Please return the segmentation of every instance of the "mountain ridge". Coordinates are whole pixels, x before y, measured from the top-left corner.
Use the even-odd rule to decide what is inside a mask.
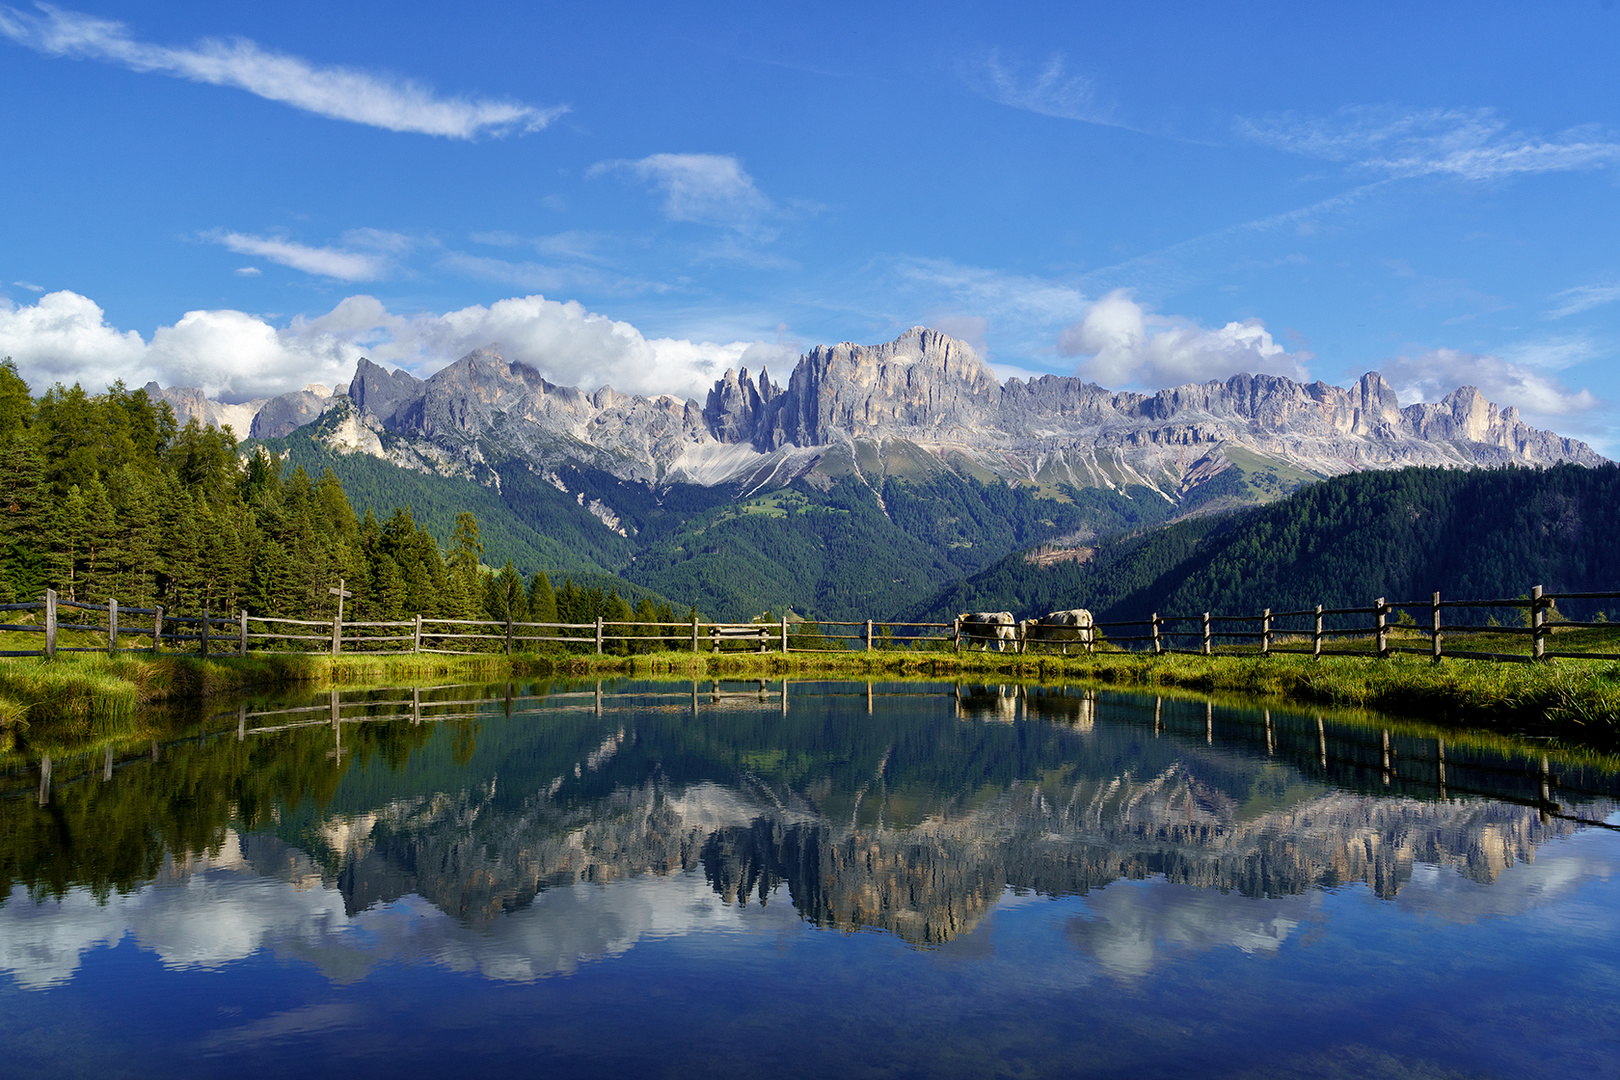
[[[551,383],[534,366],[504,359],[497,344],[475,350],[425,379],[362,358],[348,387],[336,393],[314,386],[258,404],[250,426],[254,438],[277,437],[317,418],[345,393],[365,427],[425,443],[474,465],[490,454],[518,457],[540,470],[577,463],[650,486],[735,484],[739,491],[784,486],[796,478],[951,472],[1016,483],[1121,489],[1139,483],[1174,501],[1231,466],[1230,450],[1248,451],[1318,477],[1413,465],[1600,464],[1607,460],[1584,443],[1525,423],[1514,406],[1498,406],[1473,387],[1460,387],[1438,402],[1403,405],[1381,375],[1370,371],[1349,388],[1249,373],[1150,392],[1112,391],[1069,375],[1000,381],[970,346],[938,331],[916,326],[888,343],[820,345],[803,354],[785,384],[773,383],[769,372],[725,371],[704,401],[624,394],[607,385],[590,392]],[[247,406],[218,406],[188,388],[150,388],[184,414],[217,424]]]

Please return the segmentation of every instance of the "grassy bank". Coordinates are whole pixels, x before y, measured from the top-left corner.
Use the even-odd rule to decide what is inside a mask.
[[[1607,750],[1620,744],[1620,665],[1602,662],[1563,662],[1535,665],[1449,660],[1437,666],[1418,656],[1390,659],[1164,655],[1115,652],[1078,656],[896,651],[863,652],[719,653],[668,652],[628,657],[586,655],[352,656],[277,654],[217,658],[83,655],[51,661],[20,659],[0,663],[0,741],[11,743],[24,731],[31,742],[45,735],[78,739],[130,725],[143,705],[285,686],[374,686],[531,676],[625,675],[702,678],[925,678],[974,681],[1058,681],[1133,689],[1171,688],[1200,693],[1241,695],[1290,703],[1372,710],[1429,721],[1543,735]]]
[[[0,661],[0,749],[9,749],[21,736],[32,742],[74,740],[131,733],[143,711],[157,704],[198,701],[248,690],[307,685],[314,687],[382,685],[429,681],[477,681],[524,673],[522,660],[510,661],[504,656],[446,656],[403,654],[398,656],[341,656],[272,653],[237,657],[200,658],[191,656],[128,654],[114,658],[93,654],[79,654],[56,659],[16,658]]]
[[[988,653],[874,652],[715,654],[668,653],[638,657],[574,657],[562,669],[574,674],[613,673],[707,677],[919,677],[949,679],[1087,683],[1129,689],[1173,688],[1203,693],[1236,694],[1281,702],[1372,710],[1436,722],[1554,736],[1573,742],[1608,748],[1620,744],[1620,665],[1606,662],[1560,662],[1538,665],[1452,660],[1436,665],[1421,657],[1401,656],[1385,661],[1348,657],[1331,658],[1163,655],[1103,651],[1093,656],[1043,656]]]

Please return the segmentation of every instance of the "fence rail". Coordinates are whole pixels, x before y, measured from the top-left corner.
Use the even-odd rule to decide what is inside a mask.
[[[1443,599],[1437,591],[1426,601],[1390,602],[1380,597],[1367,606],[1233,614],[1151,615],[1147,620],[1099,622],[1079,630],[1067,641],[1041,641],[1017,627],[975,625],[959,617],[951,622],[832,621],[795,626],[786,621],[735,623],[701,621],[644,623],[598,619],[589,623],[414,617],[402,620],[297,619],[239,611],[232,615],[175,615],[162,608],[121,607],[114,598],[102,604],[61,598],[51,589],[38,601],[0,604],[0,612],[40,613],[39,622],[0,622],[0,634],[43,634],[40,649],[0,650],[0,656],[56,656],[58,652],[119,652],[144,639],[147,652],[176,651],[244,656],[256,648],[328,652],[335,656],[410,652],[447,655],[508,654],[531,645],[562,644],[596,651],[647,645],[698,652],[871,650],[933,642],[959,651],[965,648],[1031,650],[1034,646],[1077,643],[1090,653],[1100,641],[1156,654],[1214,654],[1217,650],[1320,656],[1425,654],[1437,662],[1446,657],[1525,663],[1559,659],[1620,660],[1620,654],[1549,649],[1556,630],[1608,628],[1610,623],[1553,621],[1557,600],[1620,600],[1620,592],[1548,592],[1536,585],[1525,598],[1465,600]],[[1529,637],[1528,653],[1445,649],[1447,634],[1481,634]],[[1508,626],[1443,621],[1446,609],[1524,609],[1528,625]],[[104,636],[105,645],[58,644],[63,632]],[[1390,617],[1415,609],[1427,610],[1428,620],[1392,621]],[[63,609],[100,616],[89,621],[61,622]],[[1428,638],[1424,649],[1395,643],[1401,634]],[[1352,621],[1329,627],[1327,619]]]

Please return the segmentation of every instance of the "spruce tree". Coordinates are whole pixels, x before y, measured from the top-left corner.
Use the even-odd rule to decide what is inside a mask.
[[[544,571],[537,571],[530,580],[528,595],[529,619],[536,622],[558,622],[558,605],[556,595],[547,576]]]

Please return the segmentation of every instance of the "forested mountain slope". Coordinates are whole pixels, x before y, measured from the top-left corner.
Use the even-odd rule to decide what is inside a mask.
[[[875,486],[849,475],[830,480],[802,478],[783,488],[742,495],[732,486],[669,485],[658,489],[601,470],[561,466],[540,473],[522,459],[490,457],[473,470],[431,471],[399,465],[373,453],[354,452],[331,435],[346,419],[341,408],[313,424],[259,444],[313,475],[331,469],[359,511],[407,506],[421,528],[448,537],[460,512],[476,513],[486,562],[499,566],[510,559],[521,574],[599,583],[616,574],[630,595],[644,589],[719,618],[746,619],[767,610],[835,620],[891,616],[942,586],[983,569],[1012,551],[1059,537],[1106,535],[1163,523],[1179,508],[1151,489],[1068,489],[1059,494],[945,473],[911,479],[879,478]],[[1243,470],[1234,469],[1199,495],[1220,499],[1242,485]]]
[[[1014,555],[917,606],[913,614],[944,618],[961,611],[1006,609],[1025,614],[1085,606],[1104,621],[1207,611],[1233,613],[1364,605],[1381,596],[1393,601],[1426,598],[1436,589],[1449,599],[1518,597],[1536,583],[1557,591],[1620,590],[1620,469],[1611,464],[1592,468],[1565,464],[1544,470],[1516,467],[1481,471],[1423,468],[1352,474],[1313,484],[1270,506],[1222,517],[1191,520],[1079,550]],[[1587,613],[1602,605],[1561,604],[1569,615]]]

